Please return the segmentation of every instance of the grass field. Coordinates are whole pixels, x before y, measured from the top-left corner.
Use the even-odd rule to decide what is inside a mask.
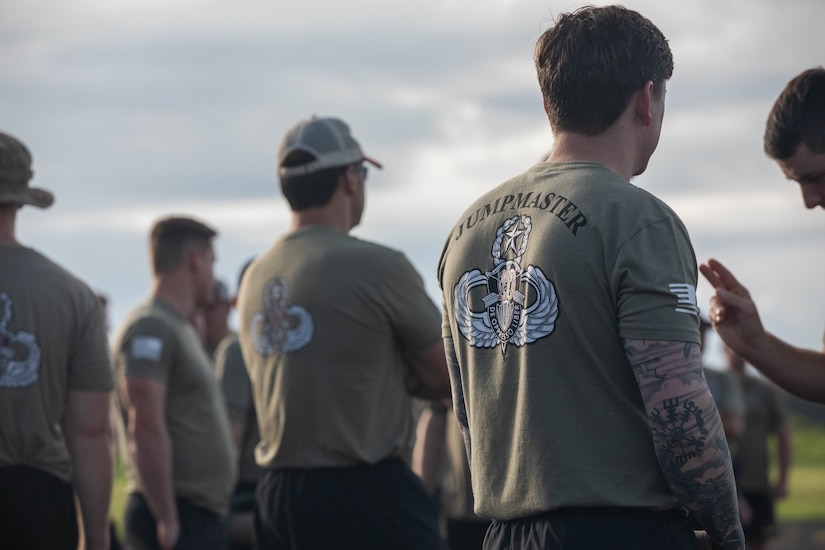
[[[794,454],[789,481],[789,497],[777,503],[777,515],[780,520],[794,520],[825,519],[825,426],[805,421],[798,417],[792,417]],[[775,450],[775,441],[770,446],[772,458],[777,456]]]
[[[123,530],[123,511],[125,507],[127,493],[126,488],[127,483],[125,471],[125,466],[119,461],[115,468],[115,476],[112,495],[112,499],[110,507],[110,516],[115,526],[117,534],[122,540]]]

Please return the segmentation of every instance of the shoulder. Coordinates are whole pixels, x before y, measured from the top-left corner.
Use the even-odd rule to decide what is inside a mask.
[[[97,298],[86,283],[79,277],[52,259],[34,249],[24,249],[20,251],[19,260],[23,265],[28,276],[37,278],[40,284],[48,285],[77,293],[84,298]]]
[[[397,249],[371,241],[366,240],[353,236],[347,236],[339,253],[357,265],[366,266],[376,274],[388,269],[414,270],[413,266],[404,253]]]
[[[98,298],[86,282],[50,258],[33,249],[21,249],[15,261],[18,275],[35,289],[40,300],[49,301],[52,306],[64,312],[70,311],[82,322],[102,316],[103,312]]]
[[[127,340],[135,337],[146,336],[167,340],[174,339],[183,329],[181,321],[168,313],[151,301],[147,301],[136,307],[127,317],[120,332],[119,340]]]
[[[401,251],[379,243],[351,235],[345,235],[343,241],[345,246],[366,255],[378,258],[394,258],[404,256]]]
[[[152,301],[147,301],[137,307],[129,314],[115,337],[112,348],[116,364],[134,365],[144,363],[158,363],[170,358],[181,349],[185,340],[184,332],[186,325]]]

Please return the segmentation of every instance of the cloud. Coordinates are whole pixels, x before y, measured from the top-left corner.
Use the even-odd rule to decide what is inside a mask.
[[[444,238],[460,213],[476,196],[534,164],[553,145],[532,63],[533,44],[558,14],[584,3],[537,0],[427,0],[408,2],[306,0],[298,2],[191,0],[4,0],[0,20],[0,116],[5,130],[18,136],[33,150],[36,184],[56,191],[57,203],[51,210],[21,216],[21,235],[113,296],[113,323],[148,287],[144,240],[153,219],[172,212],[191,212],[219,226],[219,274],[232,281],[240,264],[269,244],[289,226],[289,214],[279,194],[274,168],[275,150],[283,130],[312,113],[344,117],[367,152],[385,162],[386,170],[370,175],[366,217],[355,234],[405,250],[421,271],[433,295],[433,273]],[[761,137],[768,110],[785,83],[804,68],[823,64],[825,5],[819,0],[699,0],[682,3],[630,0],[623,4],[646,15],[669,37],[675,60],[662,139],[647,172],[633,181],[671,204],[689,227],[700,260],[712,254],[732,264],[760,298],[764,321],[782,335],[816,348],[822,332],[825,289],[818,281],[825,265],[809,252],[825,246],[822,212],[803,212],[797,191],[762,154]]]

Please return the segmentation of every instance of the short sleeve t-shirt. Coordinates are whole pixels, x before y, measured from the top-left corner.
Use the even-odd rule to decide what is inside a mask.
[[[72,480],[72,464],[64,429],[69,391],[109,392],[113,386],[111,363],[108,355],[103,312],[97,297],[85,284],[41,254],[27,247],[0,245],[0,372],[0,466],[25,465],[40,468],[67,482]]]
[[[316,468],[374,464],[388,457],[409,458],[414,435],[411,400],[403,383],[405,353],[419,351],[440,343],[440,313],[426,293],[420,276],[402,253],[352,237],[329,226],[308,226],[285,235],[247,269],[239,294],[240,343],[252,384],[262,438],[256,452],[257,463],[266,468]]]
[[[733,414],[738,415],[744,419],[745,411],[745,401],[741,383],[734,373],[727,371],[722,371],[709,368],[705,368],[704,372],[707,383],[720,414]]]
[[[468,447],[476,514],[506,520],[564,507],[606,506],[666,509],[679,506],[660,471],[640,392],[625,353],[623,339],[669,340],[699,343],[696,262],[687,231],[675,213],[662,202],[597,163],[541,163],[481,197],[461,217],[445,244],[438,271],[444,301],[443,336],[452,340],[459,368],[451,371],[457,420],[469,429]]]
[[[128,317],[113,344],[117,378],[149,378],[166,385],[165,419],[172,449],[172,479],[175,496],[187,498],[195,504],[220,515],[226,514],[230,498],[237,476],[237,466],[229,426],[228,414],[211,363],[192,326],[172,307],[160,300],[152,299],[137,307]],[[130,474],[134,489],[141,492],[140,481],[134,465],[130,463]]]
[[[242,422],[242,429],[240,445],[239,468],[239,482],[254,483],[259,479],[260,469],[255,462],[254,455],[254,450],[260,438],[252,395],[252,388],[243,358],[237,335],[231,334],[222,340],[215,351],[215,369],[227,406]]]
[[[787,421],[785,403],[779,390],[772,383],[755,376],[740,376],[745,398],[745,428],[737,441],[739,449],[735,464],[735,471],[738,488],[755,492],[769,492],[771,488],[769,473],[770,462],[769,458],[768,441]]]

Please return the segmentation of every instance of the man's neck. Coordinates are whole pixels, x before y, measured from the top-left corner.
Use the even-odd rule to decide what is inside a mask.
[[[628,182],[634,174],[634,156],[627,142],[617,138],[614,131],[609,130],[604,133],[596,136],[588,136],[583,134],[560,132],[556,134],[553,148],[546,162],[591,162],[601,164]]]
[[[16,238],[15,228],[17,208],[13,207],[2,207],[0,210],[0,244],[7,245],[20,245]]]
[[[292,213],[292,218],[291,229],[294,230],[310,226],[323,225],[332,227],[346,234],[351,228],[349,216],[346,216],[342,209],[333,208],[333,204],[326,207],[309,209]]]
[[[190,284],[178,275],[173,273],[156,276],[154,286],[151,295],[153,298],[158,299],[169,305],[185,318],[188,318],[194,311],[196,307],[196,300]]]

